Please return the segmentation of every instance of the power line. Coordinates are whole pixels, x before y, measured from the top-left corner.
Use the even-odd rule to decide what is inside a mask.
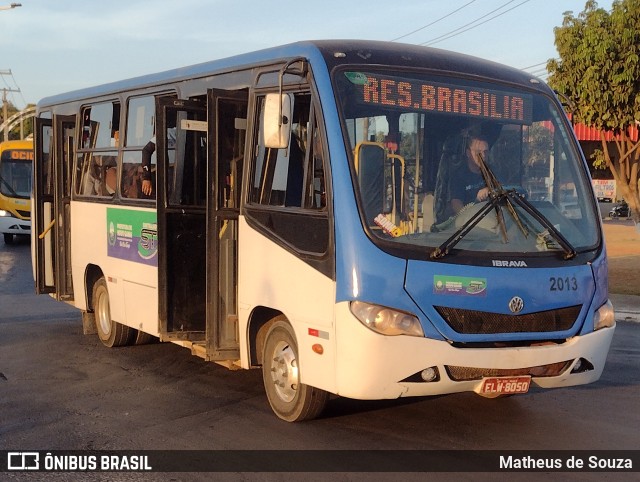
[[[495,12],[500,10],[511,3],[512,3],[516,0],[509,0],[509,1],[484,15],[464,25],[446,33],[429,41],[423,43],[420,45],[426,45],[433,41],[449,35],[459,31],[479,21]]]
[[[18,86],[18,84],[12,72],[11,71],[11,76],[13,80],[13,82],[16,87],[25,107],[27,106],[27,104],[26,99],[25,99],[21,90]]]
[[[2,91],[2,95],[3,109],[5,109],[3,117],[3,121],[6,120],[6,113],[7,93],[21,92],[19,88],[12,88],[6,80],[4,76],[9,75],[13,76],[11,70],[0,70],[0,76],[7,87],[0,88],[0,91]],[[13,103],[15,107],[15,99],[13,99]],[[15,78],[14,81],[15,83]]]
[[[521,70],[527,70],[531,68],[542,66],[547,64],[548,63],[548,59],[547,61],[542,62],[532,65],[525,67],[519,69]]]
[[[15,98],[14,93],[19,93],[23,100],[25,107],[27,104],[22,94],[21,90],[18,86],[14,76],[11,70],[8,70],[0,70],[0,77],[6,87],[0,89],[3,94],[2,100],[5,102],[7,101],[7,93],[11,93],[11,100],[13,105],[17,108],[17,103]],[[11,76],[15,87],[14,89],[7,81],[5,76]]]
[[[475,2],[475,0],[472,0],[462,6],[443,16],[435,20],[430,23],[408,33],[399,37],[393,39],[390,41],[396,41],[411,35],[424,29],[435,24],[444,19],[450,16],[466,7]]]
[[[518,4],[502,12],[479,23],[477,22],[500,10],[511,3],[512,3],[516,0],[511,0],[475,20],[452,31],[420,44],[421,45],[432,45],[459,35],[467,31],[475,28],[501,16],[518,7],[530,1],[531,0],[525,0]]]

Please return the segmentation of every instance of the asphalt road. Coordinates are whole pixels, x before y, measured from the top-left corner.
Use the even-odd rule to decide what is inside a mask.
[[[279,450],[283,458],[292,450],[526,450],[637,450],[640,446],[640,323],[619,322],[603,376],[599,382],[586,386],[546,391],[534,389],[527,395],[491,400],[468,394],[387,401],[359,401],[335,398],[321,419],[295,425],[280,421],[272,414],[265,397],[259,371],[231,371],[191,355],[188,350],[168,343],[111,349],[102,346],[95,335],[83,335],[78,310],[34,293],[28,240],[9,247],[0,242],[0,450],[241,450]],[[84,474],[3,474],[21,480],[280,480],[301,477],[289,474],[242,473],[210,474]],[[391,474],[305,474],[305,480],[398,480]],[[554,474],[568,480],[611,480],[630,480],[630,474],[591,473]],[[493,480],[500,474],[438,474],[438,480]],[[542,474],[508,474],[514,480],[537,480]],[[424,480],[424,473],[401,474],[403,480]]]

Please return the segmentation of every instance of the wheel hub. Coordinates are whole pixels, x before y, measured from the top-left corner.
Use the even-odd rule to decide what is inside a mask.
[[[271,362],[271,376],[276,392],[281,399],[286,402],[290,402],[294,399],[297,390],[299,374],[297,363],[294,352],[288,344],[284,342],[279,342],[275,348]]]

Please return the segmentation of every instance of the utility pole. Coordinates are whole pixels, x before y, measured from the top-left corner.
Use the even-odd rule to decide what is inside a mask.
[[[7,121],[8,115],[7,92],[20,92],[20,89],[2,88],[3,96],[2,95],[3,105],[3,122]],[[0,70],[0,75],[12,75],[11,70]],[[8,133],[9,135],[8,129],[5,128],[4,133],[4,141],[8,141]]]

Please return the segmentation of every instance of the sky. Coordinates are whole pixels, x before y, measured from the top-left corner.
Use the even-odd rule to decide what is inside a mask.
[[[557,57],[553,29],[562,24],[564,11],[573,11],[576,16],[584,10],[585,0],[297,0],[21,0],[22,7],[2,11],[11,1],[0,0],[0,72],[11,71],[11,75],[0,75],[0,89],[21,90],[7,93],[7,99],[20,109],[44,97],[109,82],[212,60],[301,40],[342,39],[394,40],[464,53],[492,60],[525,70],[544,79],[546,60]],[[612,0],[599,0],[597,5],[610,11]]]

